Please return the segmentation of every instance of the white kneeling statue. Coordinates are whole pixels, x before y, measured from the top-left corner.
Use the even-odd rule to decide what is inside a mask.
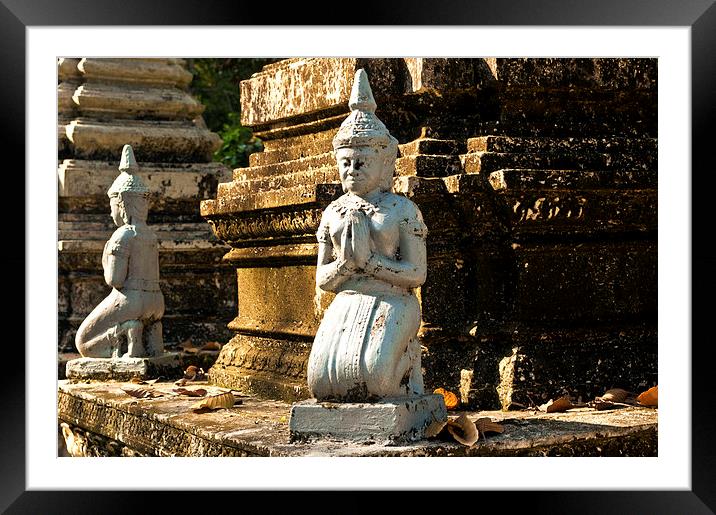
[[[399,143],[375,115],[376,105],[365,70],[360,69],[356,74],[349,104],[351,112],[332,141],[344,194],[324,210],[317,234],[319,246],[316,280],[318,288],[338,294],[324,315],[316,335],[308,363],[308,385],[313,396],[320,401],[353,402],[373,402],[384,398],[417,397],[424,393],[420,357],[421,350],[417,335],[421,320],[420,304],[413,289],[423,284],[426,278],[426,228],[419,208],[410,200],[391,191]]]
[[[148,209],[148,189],[136,174],[138,168],[131,145],[124,145],[119,169],[120,173],[108,191],[112,219],[118,227],[104,247],[102,261],[105,281],[113,290],[87,317],[79,327],[75,340],[77,349],[83,357],[100,358],[126,357],[131,358],[158,356],[163,353],[162,324],[161,320],[164,313],[164,298],[159,286],[158,236],[146,224]],[[127,341],[127,351],[123,353],[123,341]]]

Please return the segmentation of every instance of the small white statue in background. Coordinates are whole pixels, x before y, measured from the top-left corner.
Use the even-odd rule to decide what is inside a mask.
[[[323,213],[317,236],[319,247],[316,281],[319,288],[338,293],[324,316],[316,335],[308,363],[308,385],[314,397],[320,401],[361,402],[400,397],[415,397],[423,394],[420,345],[416,335],[421,321],[420,304],[413,290],[426,280],[426,227],[419,209],[411,200],[391,192],[398,143],[375,114],[376,106],[365,70],[357,70],[349,104],[351,111],[332,142],[345,194],[328,206]]]
[[[83,357],[102,358],[120,357],[123,337],[127,342],[127,351],[122,357],[160,356],[164,351],[161,320],[164,313],[164,298],[159,286],[158,242],[156,234],[146,224],[148,209],[148,189],[138,176],[134,175],[138,168],[131,145],[124,145],[119,169],[120,173],[108,191],[112,218],[118,228],[105,245],[102,256],[102,263],[105,281],[113,290],[87,317],[79,327],[75,340],[77,349]]]

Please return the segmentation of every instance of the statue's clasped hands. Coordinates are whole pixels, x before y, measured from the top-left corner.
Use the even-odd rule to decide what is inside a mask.
[[[351,211],[346,214],[346,218],[341,237],[341,243],[339,251],[339,258],[347,270],[356,270],[361,271],[365,270],[371,255],[370,225],[366,214],[361,211]]]

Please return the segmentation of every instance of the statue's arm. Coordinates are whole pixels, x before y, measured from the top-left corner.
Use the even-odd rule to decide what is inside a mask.
[[[375,252],[371,253],[364,271],[378,279],[394,285],[406,288],[412,288],[420,286],[425,282],[427,270],[426,247],[424,238],[408,230],[401,230],[400,239],[400,246],[401,260],[395,260]]]
[[[125,256],[109,255],[106,260],[107,264],[104,269],[104,278],[106,283],[110,286],[117,289],[121,289],[127,277],[128,260]]]
[[[106,284],[116,289],[121,289],[126,279],[128,271],[129,251],[129,244],[130,234],[118,231],[110,239],[105,246],[102,258],[104,277]]]

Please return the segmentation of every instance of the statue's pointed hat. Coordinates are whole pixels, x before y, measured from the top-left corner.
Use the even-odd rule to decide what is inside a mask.
[[[386,127],[375,114],[377,105],[372,93],[367,74],[364,69],[360,69],[356,72],[349,102],[350,114],[343,122],[333,140],[333,146],[336,150],[342,147],[367,146],[378,145],[386,147],[392,144],[397,145],[397,140],[391,135]]]
[[[107,193],[110,197],[114,196],[120,193],[129,193],[145,195],[148,194],[149,190],[142,181],[139,176],[135,175],[139,168],[136,161],[131,145],[124,145],[122,152],[120,164],[118,168],[121,172],[110,187]]]

